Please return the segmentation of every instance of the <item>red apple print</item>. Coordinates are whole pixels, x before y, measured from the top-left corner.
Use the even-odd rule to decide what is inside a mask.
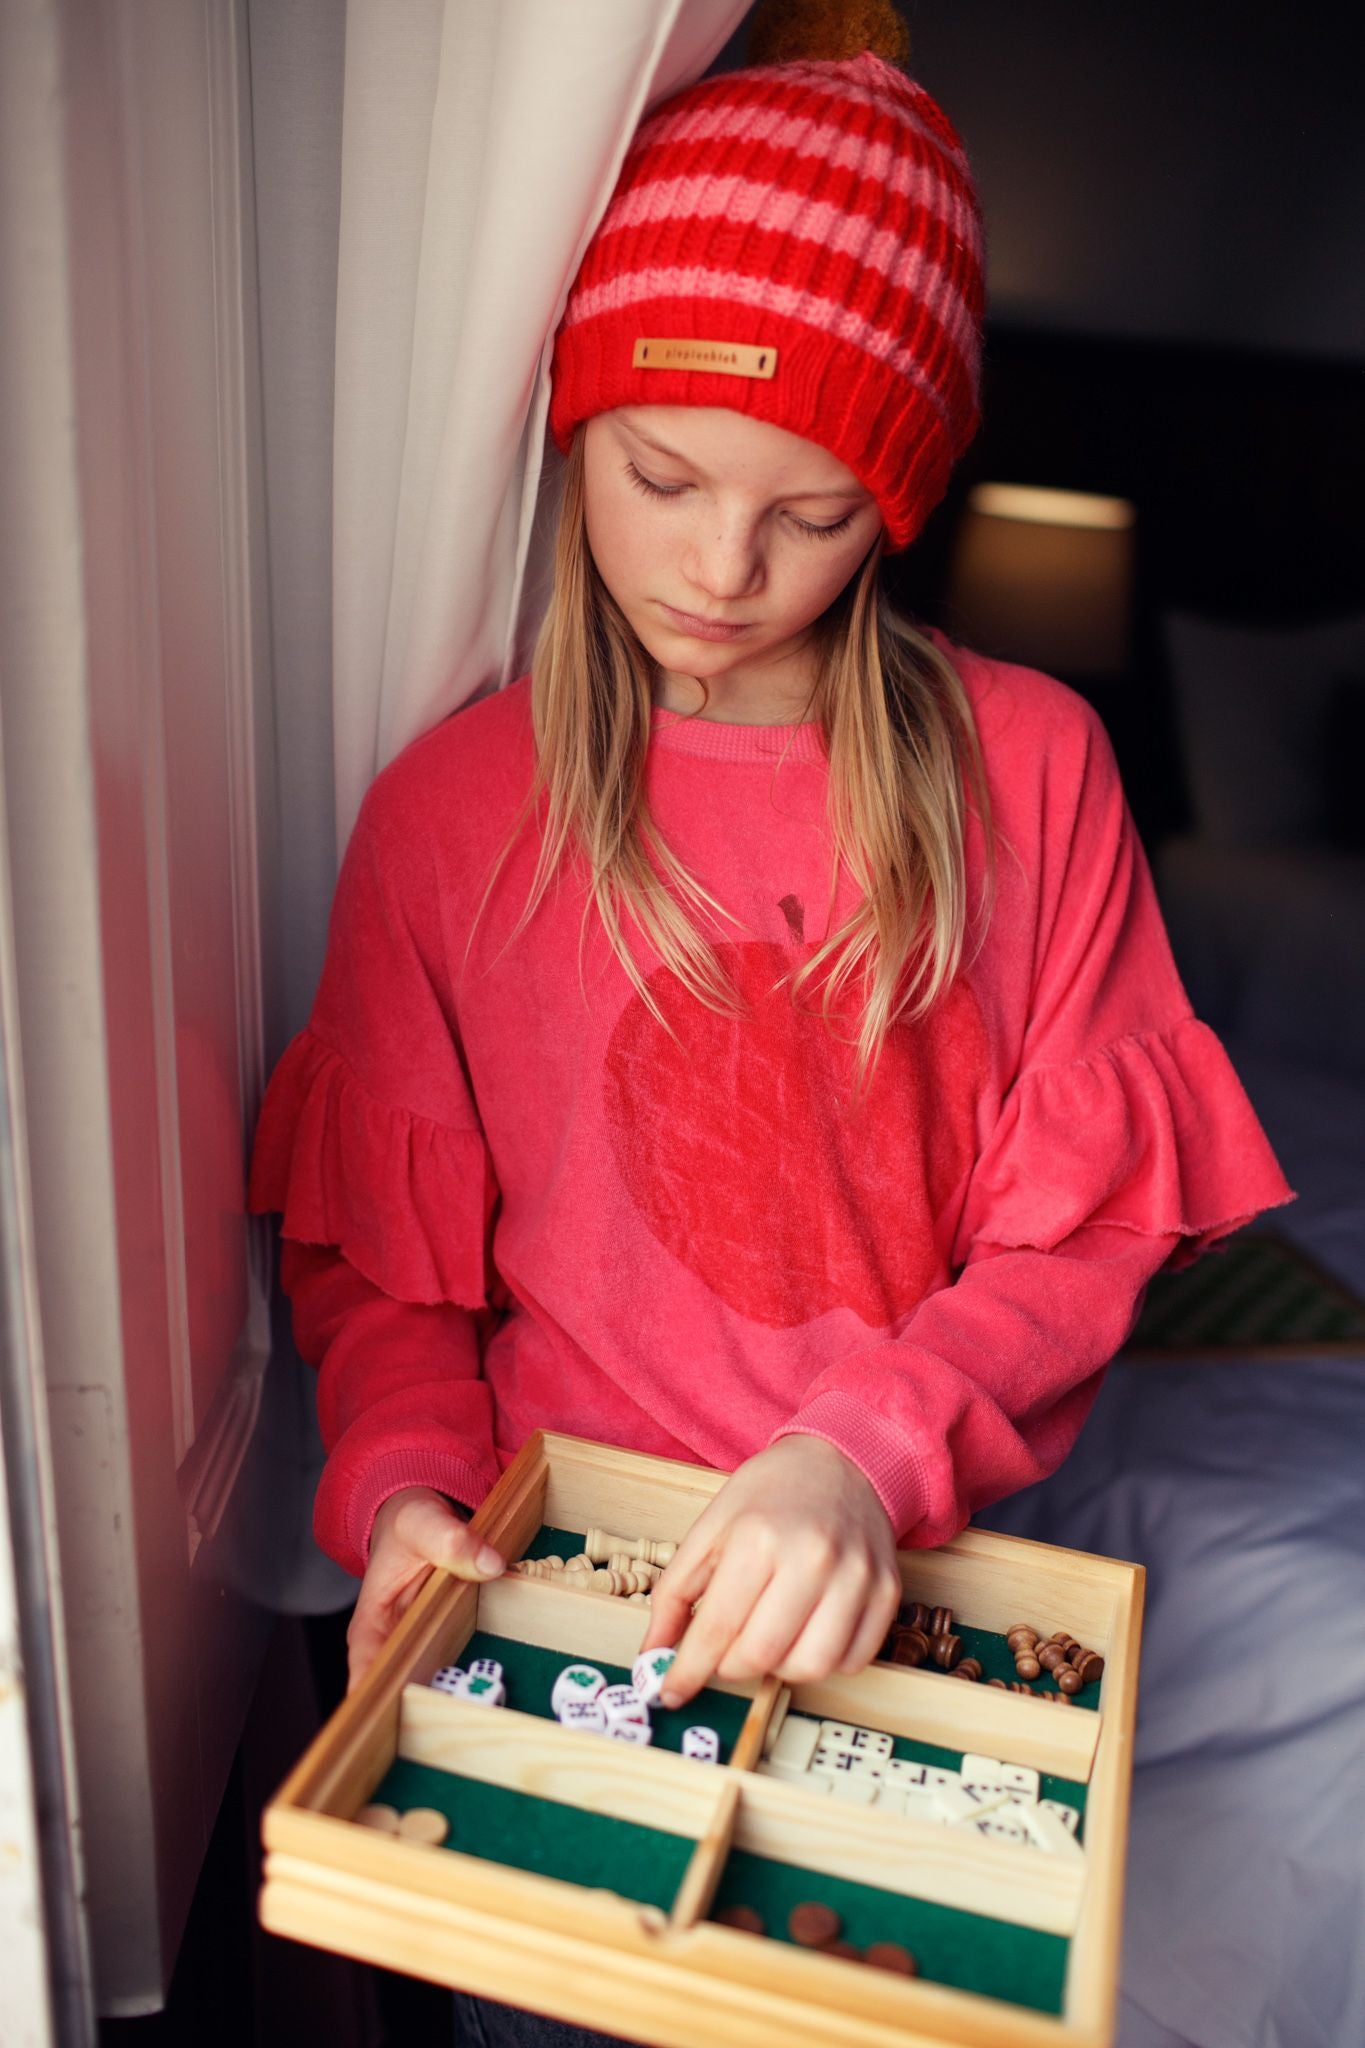
[[[710,1011],[660,968],[648,985],[677,1038],[673,1040],[634,996],[613,1031],[605,1067],[605,1111],[618,1169],[652,1234],[736,1311],[768,1327],[791,1328],[845,1303],[873,1329],[883,1329],[913,1308],[935,1276],[933,1219],[964,1181],[974,1150],[973,1106],[985,1071],[985,1035],[976,999],[961,979],[921,1024],[895,1026],[863,1104],[852,1109],[853,1047],[835,1037],[819,1013],[816,989],[813,1015],[794,1009],[785,981],[799,957],[774,943],[718,947],[719,959],[749,1008],[739,1017]],[[841,1038],[851,1039],[855,1005],[834,1012]]]

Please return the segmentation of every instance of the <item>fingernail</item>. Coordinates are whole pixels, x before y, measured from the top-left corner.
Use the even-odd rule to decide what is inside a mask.
[[[675,1709],[683,1704],[682,1696],[670,1689],[665,1689],[659,1696],[659,1704],[666,1709]]]
[[[490,1574],[498,1573],[503,1569],[504,1561],[501,1555],[490,1545],[484,1544],[479,1551],[476,1562],[479,1569]]]

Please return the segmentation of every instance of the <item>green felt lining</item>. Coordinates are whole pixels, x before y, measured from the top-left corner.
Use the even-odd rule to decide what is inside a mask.
[[[976,1681],[958,1679],[930,1664],[916,1668],[959,1685],[971,1683],[984,1684],[992,1678],[1000,1678],[1011,1683],[1017,1680],[1014,1658],[1003,1635],[972,1627],[954,1619],[953,1631],[962,1641],[962,1658],[975,1657],[982,1665],[982,1677]],[[1081,1708],[1096,1710],[1099,1705],[1100,1683],[1093,1680],[1070,1698],[1070,1710]],[[1029,1690],[1035,1695],[1044,1696],[1061,1692],[1053,1677],[1046,1673],[1030,1683]]]
[[[552,1694],[555,1678],[570,1663],[587,1662],[602,1672],[608,1684],[630,1683],[630,1669],[594,1656],[591,1651],[567,1652],[542,1648],[477,1629],[457,1659],[464,1668],[478,1657],[496,1658],[503,1665],[508,1707],[554,1722]],[[713,1728],[720,1741],[720,1762],[728,1761],[751,1704],[750,1700],[707,1687],[683,1708],[669,1711],[656,1706],[650,1712],[654,1747],[679,1753],[683,1731],[694,1724]]]
[[[482,1782],[476,1778],[400,1759],[395,1760],[372,1797],[403,1812],[414,1807],[433,1807],[445,1815],[452,1830],[444,1846],[500,1864],[592,1888],[605,1888],[622,1896],[669,1911],[696,1844],[693,1839]]]
[[[1067,1939],[790,1865],[738,1849],[728,1858],[710,1917],[726,1906],[742,1903],[760,1912],[769,1937],[791,1942],[786,1923],[794,1906],[816,1900],[833,1908],[843,1921],[842,1936],[861,1950],[876,1941],[896,1942],[912,1951],[922,1979],[1051,2014],[1060,2013],[1068,1949]]]

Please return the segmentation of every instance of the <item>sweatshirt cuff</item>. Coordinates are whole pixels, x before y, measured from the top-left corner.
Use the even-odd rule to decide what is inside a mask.
[[[859,1468],[878,1494],[898,1541],[922,1519],[928,1505],[928,1480],[923,1457],[907,1439],[905,1426],[879,1414],[853,1395],[831,1391],[818,1395],[773,1433],[769,1443],[789,1434],[809,1434],[829,1442]]]
[[[493,1481],[466,1460],[453,1453],[415,1448],[388,1452],[366,1467],[349,1500],[346,1518],[346,1538],[363,1571],[367,1565],[373,1524],[381,1505],[393,1494],[408,1487],[424,1486],[448,1496],[474,1511],[491,1489]]]

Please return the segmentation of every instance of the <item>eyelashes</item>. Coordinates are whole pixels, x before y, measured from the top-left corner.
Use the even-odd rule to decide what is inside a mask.
[[[633,485],[647,495],[660,499],[672,499],[681,495],[687,486],[659,486],[642,475],[631,461],[627,460],[625,467],[626,473]],[[790,514],[793,525],[803,534],[815,538],[833,538],[846,531],[853,522],[854,514],[850,512],[832,526],[813,525]]]

